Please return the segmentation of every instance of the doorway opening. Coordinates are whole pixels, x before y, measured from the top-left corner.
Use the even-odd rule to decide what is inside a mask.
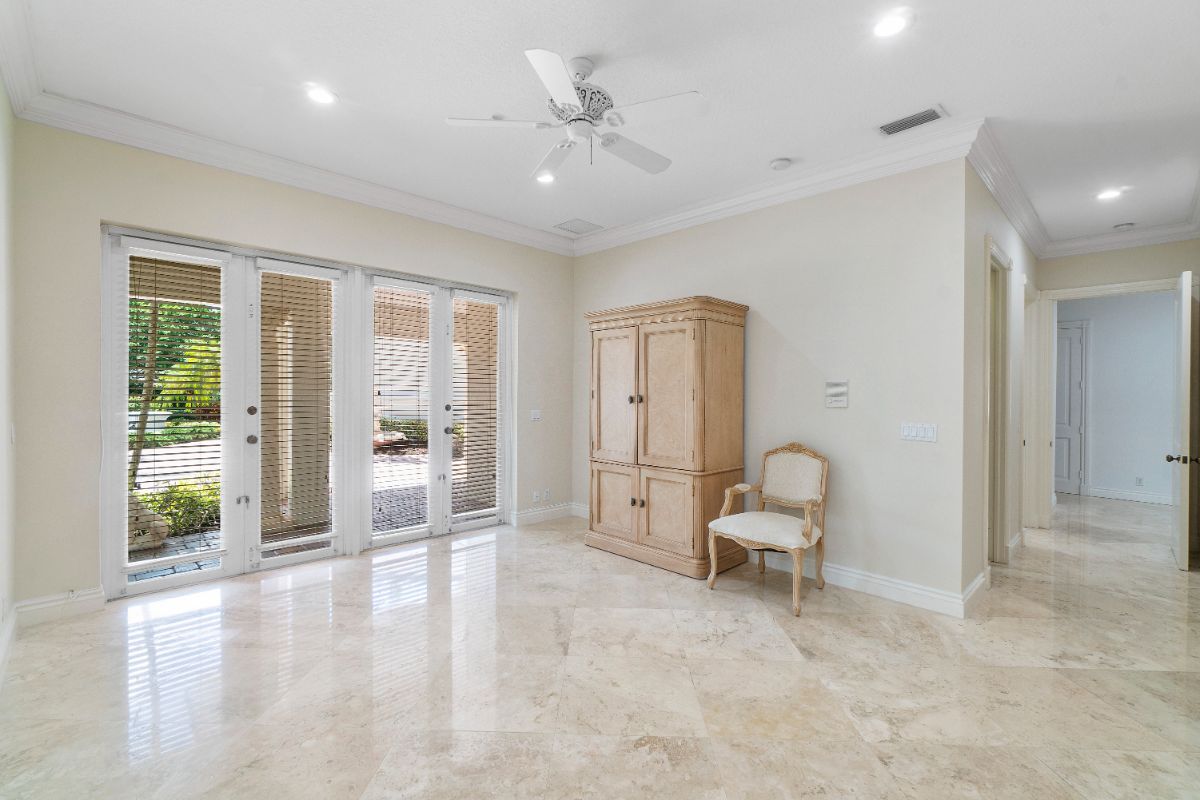
[[[1200,449],[1196,443],[1197,391],[1197,295],[1190,271],[1173,280],[1043,292],[1048,312],[1048,431],[1051,444],[1041,497],[1048,506],[1063,506],[1112,519],[1137,520],[1124,534],[1143,536],[1147,544],[1160,544],[1162,561],[1186,569],[1195,562],[1196,530],[1192,501],[1200,471]]]
[[[986,289],[986,393],[986,452],[985,504],[987,511],[987,552],[989,562],[1008,563],[1009,523],[1007,479],[1009,458],[1010,378],[1010,307],[1012,270],[1011,261],[988,237],[986,242],[988,270]]]

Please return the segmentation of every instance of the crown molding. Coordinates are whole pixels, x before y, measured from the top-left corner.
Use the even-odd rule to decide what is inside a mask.
[[[582,236],[574,241],[575,256],[585,255],[729,217],[901,173],[966,156],[983,124],[982,118],[960,122],[949,121],[933,130],[892,143],[866,154],[811,167],[792,180],[760,189],[692,207],[654,220],[622,226]]]
[[[36,67],[36,62],[32,48],[27,5],[24,0],[0,0],[0,71],[14,114],[20,116],[29,103],[42,91]]]
[[[214,139],[113,109],[41,91],[30,100],[18,115],[23,119],[308,190],[568,256],[573,255],[572,240],[568,237],[539,230],[377,184]]]
[[[987,125],[982,127],[967,156],[968,161],[982,180],[1028,247],[1040,258],[1050,241],[1040,218]]]

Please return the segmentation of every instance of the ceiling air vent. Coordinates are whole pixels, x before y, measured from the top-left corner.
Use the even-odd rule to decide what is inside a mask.
[[[575,235],[582,235],[602,230],[602,226],[577,218],[557,224],[553,227]]]
[[[903,118],[881,125],[879,129],[885,135],[890,136],[942,118],[948,115],[941,106],[934,106]]]

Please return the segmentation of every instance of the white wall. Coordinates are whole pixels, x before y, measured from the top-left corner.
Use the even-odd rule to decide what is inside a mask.
[[[763,450],[795,439],[830,456],[827,563],[956,594],[961,591],[963,507],[964,161],[957,160],[695,227],[575,259],[574,500],[585,505],[588,499],[588,395],[589,335],[582,316],[587,311],[691,295],[711,295],[749,305],[746,336],[746,475],[757,480]],[[900,441],[899,426],[904,421],[938,423],[940,440],[933,444]],[[850,381],[849,409],[825,409],[822,391],[826,380]]]
[[[14,565],[13,452],[10,435],[13,418],[12,385],[12,333],[13,293],[12,289],[13,139],[14,120],[4,88],[0,84],[0,677],[2,677],[9,633],[12,629],[15,573]]]
[[[13,271],[15,297],[13,359],[18,472],[16,476],[16,598],[22,600],[100,585],[98,483],[100,452],[98,429],[101,223],[112,223],[493,287],[516,292],[516,466],[517,510],[528,509],[533,489],[550,488],[555,499],[570,496],[571,267],[568,258],[387,211],[19,120],[16,124],[16,246]],[[542,409],[544,421],[529,422],[529,409]]]
[[[1163,458],[1173,448],[1172,421],[1175,387],[1174,342],[1174,297],[1169,291],[1066,301],[1058,303],[1058,321],[1088,320],[1085,432],[1084,438],[1085,494],[1119,499],[1166,503],[1170,501],[1172,467]],[[1136,477],[1143,478],[1144,486],[1136,486]]]

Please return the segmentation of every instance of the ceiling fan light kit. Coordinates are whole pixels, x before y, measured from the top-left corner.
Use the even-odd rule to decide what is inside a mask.
[[[533,49],[524,53],[548,92],[547,108],[555,121],[510,120],[498,115],[486,119],[464,118],[446,118],[447,125],[464,127],[495,127],[540,129],[565,128],[567,137],[553,146],[532,173],[535,180],[544,184],[553,183],[558,170],[577,144],[598,141],[601,149],[650,174],[659,174],[671,165],[670,159],[608,129],[633,124],[651,124],[706,112],[708,104],[698,92],[687,92],[616,108],[612,96],[603,88],[587,81],[595,69],[594,61],[585,57],[575,57],[566,63],[559,54],[547,50]]]

